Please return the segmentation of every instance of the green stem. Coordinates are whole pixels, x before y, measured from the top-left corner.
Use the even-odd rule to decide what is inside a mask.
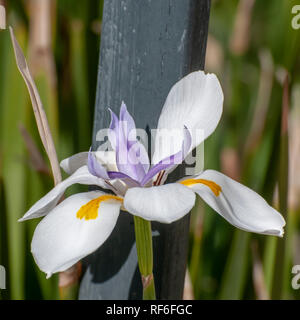
[[[288,149],[288,123],[289,101],[289,81],[286,73],[283,90],[282,110],[281,121],[280,151],[279,160],[279,177],[278,181],[279,201],[279,210],[285,219],[288,220],[288,170],[289,166]],[[288,266],[286,262],[287,252],[287,238],[290,238],[290,233],[289,229],[290,225],[287,220],[286,235],[282,239],[278,239],[276,257],[276,263],[274,273],[274,279],[272,291],[272,299],[283,299],[286,294],[285,288],[287,287],[284,275],[286,274]]]
[[[79,286],[78,282],[73,284],[72,284],[69,286],[63,287],[59,287],[59,294],[60,300],[77,300],[78,298]]]
[[[152,273],[150,276],[150,278],[146,279],[144,279],[141,281],[146,280],[148,282],[147,286],[144,287],[144,281],[143,284],[143,300],[155,300],[156,298],[155,291],[155,287],[153,275]],[[143,276],[142,277],[143,279]]]
[[[139,268],[141,275],[143,287],[143,300],[155,300],[156,298],[155,291],[155,287],[153,273],[153,256],[152,239],[151,222],[145,220],[139,217],[135,216],[134,217],[135,232],[138,262]]]

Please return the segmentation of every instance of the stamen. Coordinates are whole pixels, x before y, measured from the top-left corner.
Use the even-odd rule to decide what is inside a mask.
[[[182,184],[186,186],[189,186],[200,183],[205,185],[209,187],[215,195],[215,196],[219,196],[219,195],[222,190],[222,189],[219,185],[212,181],[204,179],[186,179],[186,180],[179,182]]]
[[[156,186],[160,185],[161,182],[165,172],[165,170],[164,170],[160,172],[159,173],[157,178],[154,182],[153,185]]]
[[[161,175],[157,183],[157,185],[160,185],[162,180],[165,173],[165,171],[164,169],[161,173]]]
[[[123,198],[113,195],[103,195],[99,197],[92,200],[91,200],[80,208],[75,216],[79,219],[83,219],[84,218],[85,220],[96,219],[98,215],[98,210],[102,201],[115,200],[119,201],[123,204]]]

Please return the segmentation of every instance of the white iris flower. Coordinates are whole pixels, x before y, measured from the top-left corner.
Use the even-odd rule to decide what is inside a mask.
[[[34,258],[40,269],[46,273],[47,277],[56,272],[64,271],[102,245],[114,229],[121,209],[147,220],[165,223],[171,223],[183,217],[193,208],[196,194],[231,224],[243,230],[257,233],[282,236],[285,222],[282,216],[257,193],[217,171],[206,170],[196,175],[184,177],[177,182],[163,185],[169,173],[196,147],[214,131],[221,117],[223,105],[223,94],[217,76],[199,71],[188,75],[174,85],[168,95],[158,122],[158,132],[153,155],[151,165],[145,148],[133,134],[136,125],[123,102],[119,118],[112,112],[109,138],[114,151],[101,151],[80,153],[62,161],[60,166],[71,176],[59,184],[30,208],[20,221],[45,216],[38,225],[34,234],[31,247]],[[67,188],[76,183],[87,185],[95,185],[105,189],[109,189],[110,193],[95,191],[74,194],[58,204],[60,199]],[[174,137],[163,133],[174,129],[180,134]],[[201,130],[205,133],[200,140],[196,135],[197,130]],[[175,152],[170,154],[170,143]]]

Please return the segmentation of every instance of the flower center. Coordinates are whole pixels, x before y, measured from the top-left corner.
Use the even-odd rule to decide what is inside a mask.
[[[215,196],[219,196],[219,195],[222,190],[222,189],[219,185],[212,181],[203,179],[186,179],[186,180],[179,182],[182,184],[186,186],[189,186],[200,183],[205,185],[209,187],[215,195]]]
[[[120,197],[113,195],[103,195],[99,197],[91,200],[80,208],[77,213],[76,216],[79,220],[84,218],[85,220],[96,219],[98,215],[98,210],[102,201],[115,200],[119,201],[123,203],[123,199]]]

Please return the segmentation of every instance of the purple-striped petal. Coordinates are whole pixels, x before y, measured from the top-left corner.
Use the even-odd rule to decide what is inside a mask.
[[[141,182],[142,187],[143,186],[148,183],[150,179],[151,179],[159,172],[163,170],[169,169],[169,170],[174,166],[180,165],[189,152],[191,146],[192,140],[192,138],[190,132],[186,126],[184,128],[184,138],[182,144],[182,150],[181,150],[175,154],[165,158],[153,166],[144,177]]]
[[[91,148],[88,154],[88,159],[87,163],[88,169],[91,174],[100,178],[107,179],[109,179],[109,177],[106,170],[97,160],[94,155],[91,151]]]
[[[126,106],[123,101],[120,110],[120,118],[119,125],[123,132],[125,141],[126,139],[129,159],[130,163],[135,165],[136,176],[140,182],[141,180],[149,169],[150,164],[148,154],[143,144],[138,141],[136,137],[136,126],[134,120],[128,111]]]
[[[127,140],[120,122],[116,114],[110,109],[111,117],[111,121],[109,129],[109,140],[113,149],[116,151],[116,162],[119,172],[123,172],[133,178],[136,178],[135,169],[129,162],[128,159]]]
[[[133,151],[127,149],[127,140],[125,135],[124,132],[121,127],[118,128],[120,128],[119,132],[119,136],[117,138],[116,160],[117,166],[119,171],[124,173],[136,180],[138,180],[139,173],[138,175],[137,171],[137,167],[136,166],[138,163],[135,156]]]
[[[126,138],[128,150],[136,141],[136,128],[134,120],[130,114],[127,110],[127,108],[124,102],[123,101],[120,110],[120,117],[119,115],[120,122],[119,122],[122,127],[124,134]],[[130,141],[129,139],[130,136]]]
[[[141,142],[137,140],[135,144],[135,148],[139,151],[137,151],[137,156],[139,160],[140,165],[143,167],[144,173],[145,175],[149,170],[150,166],[150,162],[149,158],[148,153],[145,147]]]
[[[109,178],[112,179],[118,179],[122,180],[130,187],[135,187],[140,186],[140,183],[137,181],[133,179],[129,176],[121,172],[109,171],[108,174]]]
[[[123,101],[121,106],[120,113],[120,121],[114,112],[110,110],[111,114],[111,119],[109,139],[112,146],[116,152],[116,160],[117,166],[119,171],[127,175],[133,179],[137,181],[141,181],[149,169],[149,160],[147,152],[144,147],[136,138],[136,129],[135,124],[133,119],[127,110],[126,106]]]
[[[128,154],[129,162],[134,165],[135,169],[136,176],[136,180],[141,181],[145,175],[148,171],[150,166],[149,159],[147,152],[145,148],[141,143],[137,141],[138,142],[134,143],[128,151]]]

